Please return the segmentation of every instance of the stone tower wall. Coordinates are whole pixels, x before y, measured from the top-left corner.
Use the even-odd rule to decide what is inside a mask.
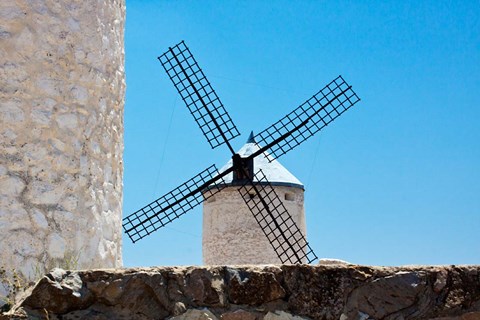
[[[15,268],[31,279],[35,270],[57,265],[76,268],[121,267],[121,236],[123,125],[123,110],[125,86],[124,75],[124,31],[125,9],[124,0],[99,1],[95,0],[1,0],[0,5],[0,265],[8,271]]]
[[[203,207],[203,263],[207,265],[233,265],[256,264],[281,264],[280,260],[239,193],[238,186],[226,188],[204,202]],[[280,186],[274,186],[276,192],[302,233],[306,236],[306,229],[304,209],[304,191],[299,188]],[[292,196],[294,200],[284,200],[287,193]]]

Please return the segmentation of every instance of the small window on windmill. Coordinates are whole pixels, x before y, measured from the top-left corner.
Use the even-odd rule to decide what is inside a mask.
[[[295,198],[293,193],[285,193],[285,200],[288,201],[294,201]]]

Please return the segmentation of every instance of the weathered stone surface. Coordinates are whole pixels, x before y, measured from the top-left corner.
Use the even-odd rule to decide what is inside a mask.
[[[186,313],[186,307],[184,303],[180,302],[176,302],[174,305],[173,310],[173,316],[176,316],[184,313],[185,311]]]
[[[304,320],[307,319],[299,316],[295,316],[283,311],[277,311],[273,312],[268,312],[263,319],[264,320]]]
[[[24,301],[24,305],[49,305],[48,312],[59,314],[66,313],[72,310],[78,310],[86,308],[91,303],[92,295],[84,286],[79,274],[74,272],[68,272],[61,269],[55,269],[40,280],[35,287],[36,291],[34,292],[42,292],[42,294],[31,295],[26,297]]]
[[[172,320],[217,320],[217,317],[213,314],[207,309],[201,310],[193,309],[189,309],[191,310],[187,310],[184,314],[170,318]]]
[[[282,271],[280,268],[272,266],[264,267],[261,272],[256,268],[233,268],[227,267],[226,269],[228,297],[229,301],[235,304],[245,304],[252,305],[264,303],[283,298],[285,297],[285,291],[279,282],[282,278]]]
[[[123,128],[124,76],[124,51],[123,40],[125,13],[125,0],[98,1],[94,0],[37,0],[33,1],[0,0],[0,249],[0,266],[8,270],[19,269],[25,278],[32,278],[33,270],[53,267],[75,259],[77,268],[121,267],[121,228]]]
[[[221,320],[257,320],[258,318],[256,314],[255,313],[239,309],[239,310],[223,313],[220,317]]]
[[[226,301],[224,291],[225,284],[223,276],[223,268],[200,268],[191,270],[186,274],[185,283],[185,296],[191,300],[192,304],[202,306],[224,306]]]
[[[348,319],[355,319],[360,313],[369,318],[378,319],[382,319],[387,317],[397,318],[403,314],[414,315],[418,318],[423,315],[424,311],[427,309],[431,302],[429,297],[433,298],[432,289],[427,283],[427,279],[425,273],[416,271],[408,272],[403,271],[390,276],[376,279],[371,282],[361,285],[351,292],[343,314]]]
[[[480,312],[470,312],[472,313],[467,313],[460,316],[454,317],[445,317],[430,319],[431,320],[479,320],[480,318]]]
[[[19,314],[22,309],[28,317],[43,317],[47,311],[51,319],[168,319],[218,319],[229,320],[323,319],[327,320],[396,319],[478,320],[480,315],[480,266],[396,267],[372,267],[349,265],[323,266],[285,265],[279,266],[196,267],[171,267],[136,269],[65,271],[56,269],[39,281],[26,298],[22,299],[12,312]]]
[[[317,319],[339,319],[348,296],[355,286],[360,285],[360,281],[350,276],[350,272],[355,272],[347,267],[335,267],[319,266],[317,267],[306,265],[300,266],[284,266],[285,280],[285,285],[287,293],[289,307],[294,314],[305,315]],[[327,304],[330,308],[324,308]]]

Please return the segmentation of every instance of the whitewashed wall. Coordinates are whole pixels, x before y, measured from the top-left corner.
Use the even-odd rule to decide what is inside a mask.
[[[280,260],[238,191],[238,186],[225,188],[203,203],[203,263],[207,265],[233,265],[256,264],[281,264]],[[290,214],[302,233],[306,236],[306,229],[304,207],[304,191],[300,188],[280,186],[274,186],[276,192],[280,198],[284,200],[286,192],[293,197],[292,201],[281,200]]]
[[[123,113],[125,86],[124,65],[124,31],[125,9],[124,0],[99,1],[95,0],[0,0],[0,265],[8,270],[15,268],[30,278],[36,269],[45,265],[60,264],[78,259],[77,268],[106,267],[118,267],[122,265],[121,248],[121,231],[123,127]]]

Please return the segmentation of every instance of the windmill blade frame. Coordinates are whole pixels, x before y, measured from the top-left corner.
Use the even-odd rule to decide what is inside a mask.
[[[228,185],[223,178],[232,172],[232,185],[236,180],[239,193],[282,263],[310,263],[318,259],[277,193],[260,168],[255,174],[253,158],[269,150],[270,162],[293,149],[318,132],[361,100],[343,78],[339,76],[301,105],[272,125],[255,136],[252,140],[264,145],[251,154],[243,158],[233,150],[230,141],[240,134],[225,108],[185,43],[182,41],[157,57],[210,145],[213,149],[225,143],[232,154],[232,166],[220,173],[213,164],[186,182],[144,207],[123,219],[124,231],[134,243],[177,219],[202,202],[207,200]]]
[[[223,177],[232,171],[233,167],[219,174],[215,164],[207,168],[176,188],[147,205],[126,217],[122,219],[124,231],[129,237],[133,243],[147,236],[157,230],[172,222],[218,192],[223,188]]]
[[[207,78],[188,48],[183,41],[182,41],[157,58],[160,62],[194,118],[213,150],[213,148],[226,143],[233,155],[234,153],[233,149],[229,143],[230,140],[240,135],[240,134]]]
[[[285,207],[282,201],[271,184],[267,179],[261,168],[254,176],[255,182],[251,179],[246,180],[245,182],[238,190],[247,206],[270,243],[272,247],[282,263],[289,263],[293,264],[300,263],[310,263],[318,259],[294,220]]]
[[[276,159],[293,149],[321,130],[347,110],[361,100],[341,76],[338,76],[322,89],[298,107],[275,123],[255,136],[255,139],[265,146],[260,150],[251,156],[252,158],[265,151],[268,151]]]

